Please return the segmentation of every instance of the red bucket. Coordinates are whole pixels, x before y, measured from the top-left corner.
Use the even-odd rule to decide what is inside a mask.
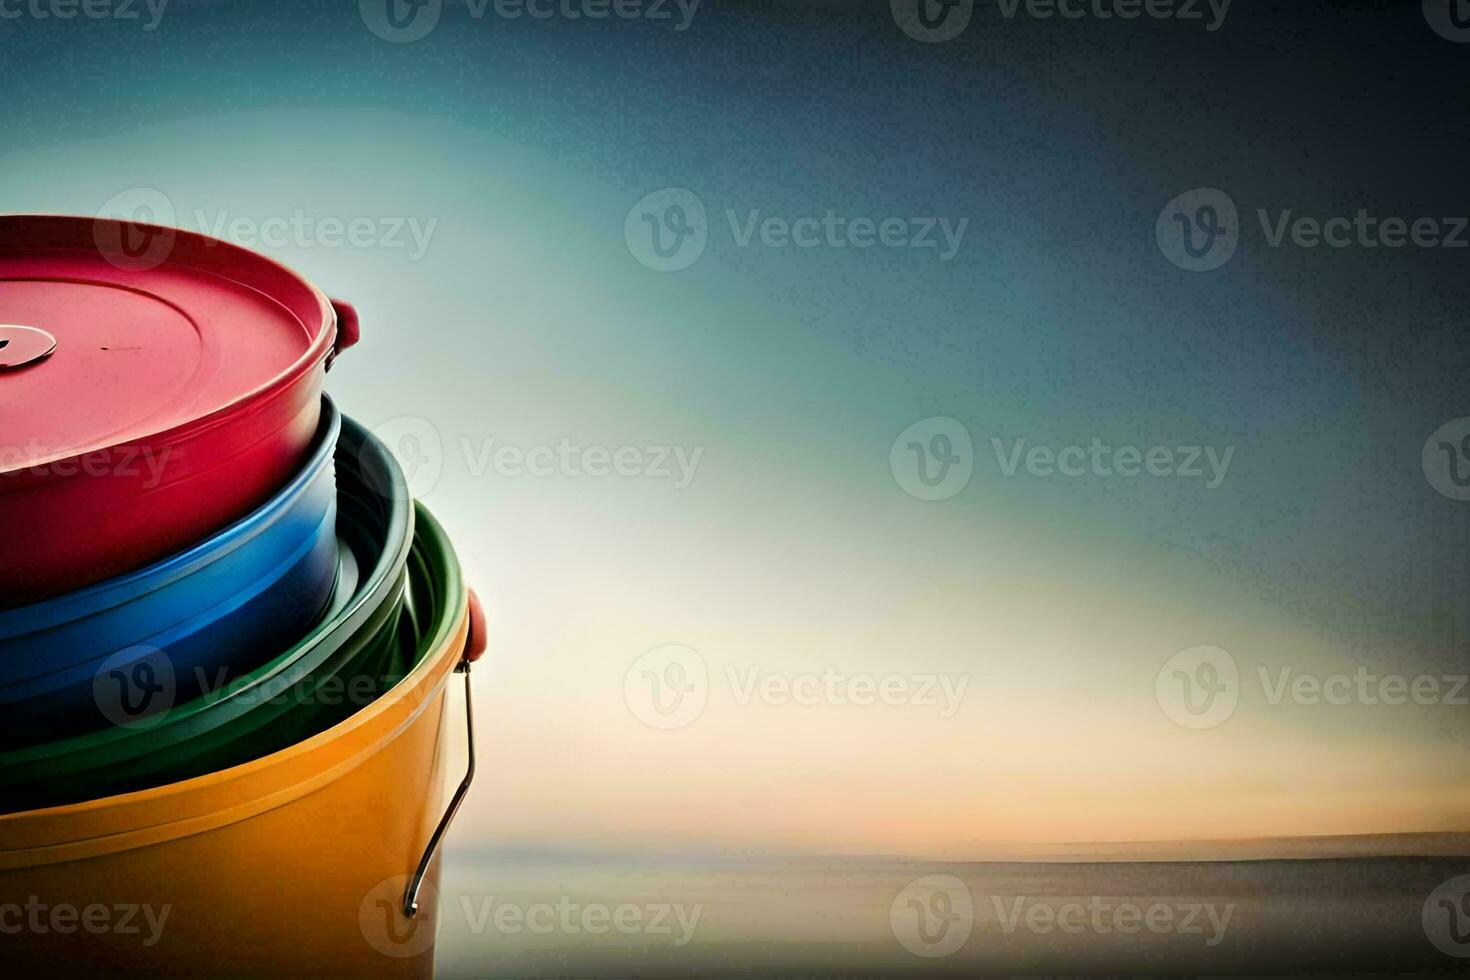
[[[122,574],[182,550],[255,509],[286,483],[304,460],[318,427],[323,376],[335,354],[357,341],[357,318],[350,306],[330,301],[310,283],[269,259],[219,240],[175,229],[102,219],[41,216],[0,216],[0,609],[41,601]]]

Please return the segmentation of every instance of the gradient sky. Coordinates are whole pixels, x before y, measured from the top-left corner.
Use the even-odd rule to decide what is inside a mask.
[[[1462,252],[1269,249],[1253,213],[1465,215],[1464,52],[1428,32],[1416,8],[1305,19],[1289,5],[1256,4],[1211,36],[1173,24],[1062,25],[982,16],[962,39],[922,46],[898,33],[883,4],[710,4],[685,33],[652,24],[477,21],[453,5],[429,38],[395,46],[370,34],[352,4],[302,4],[276,16],[175,0],[156,32],[119,24],[0,23],[9,92],[0,119],[0,209],[90,213],[137,187],[163,193],[181,227],[294,216],[435,222],[426,252],[291,243],[266,250],[361,310],[364,342],[338,362],[328,388],[346,412],[392,433],[427,425],[439,478],[422,495],[452,533],[491,616],[492,655],[476,679],[483,717],[483,781],[456,830],[458,847],[716,849],[966,856],[995,841],[1133,840],[1468,829],[1470,707],[1269,705],[1255,671],[1463,674],[1467,669],[1467,507],[1433,492],[1419,461],[1428,434],[1470,411],[1462,314],[1470,297]],[[1002,476],[990,439],[1235,448],[1225,482]],[[969,219],[962,250],[948,263],[920,250],[738,247],[726,212]],[[725,670],[966,676],[966,698],[953,718],[914,706],[736,704]],[[691,487],[664,480],[477,474],[463,444],[553,445],[563,437],[581,445],[703,447]],[[1241,250],[1224,269],[1200,275],[1174,268],[1154,243],[1154,219],[1175,194],[1200,186],[1227,189],[1245,218]],[[702,717],[677,732],[650,729],[624,703],[624,673],[645,650],[674,642],[698,650],[715,679]],[[1230,650],[1246,682],[1233,718],[1206,732],[1181,729],[1155,703],[1155,674],[1174,653],[1204,643]],[[630,207],[669,185],[698,194],[712,219],[709,249],[689,270],[659,274],[635,262],[622,235]],[[893,439],[930,415],[959,419],[975,441],[974,478],[958,497],[930,503],[905,494],[888,468]],[[1422,50],[1393,86],[1360,80],[1350,66],[1388,46]]]

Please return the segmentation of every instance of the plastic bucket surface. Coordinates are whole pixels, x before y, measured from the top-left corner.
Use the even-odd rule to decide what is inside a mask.
[[[400,623],[415,516],[403,473],[388,449],[356,422],[344,418],[336,452],[338,534],[343,561],[351,569],[326,616],[308,632],[303,629],[285,651],[243,676],[135,724],[112,726],[76,737],[0,753],[0,811],[58,805],[172,782],[235,765],[288,746],[331,726],[382,693],[409,665],[399,662]]]
[[[277,753],[237,767],[164,787],[71,806],[0,816],[0,905],[45,907],[17,933],[4,936],[5,967],[19,971],[104,971],[172,975],[429,976],[432,972],[438,861],[430,863],[417,919],[402,913],[403,890],[440,819],[447,757],[444,728],[446,684],[470,644],[470,603],[454,552],[435,520],[420,508],[409,568],[419,634],[403,655],[416,662],[409,674],[385,696],[329,730]],[[132,908],[136,933],[112,929],[56,931],[47,916],[57,909],[105,909],[113,918]]]
[[[185,548],[257,508],[297,472],[318,428],[322,379],[331,357],[357,339],[357,319],[350,306],[332,303],[304,279],[268,259],[222,241],[175,229],[94,218],[0,215],[0,585],[0,608],[31,604],[135,570]]]
[[[340,413],[324,398],[320,424],[307,464],[281,491],[255,512],[189,550],[137,572],[62,597],[0,613],[0,747],[10,749],[114,725],[143,723],[150,715],[227,682],[238,671],[250,669],[300,637],[326,608],[337,575],[336,494],[333,460],[341,424]]]

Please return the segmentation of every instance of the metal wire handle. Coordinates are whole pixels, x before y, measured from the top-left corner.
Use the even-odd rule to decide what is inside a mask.
[[[467,795],[475,775],[476,765],[473,712],[470,678],[471,662],[465,659],[455,668],[455,672],[463,674],[466,702],[466,717],[468,740],[468,766],[466,774],[427,845],[417,869],[409,884],[404,897],[403,912],[408,919],[415,918],[419,910],[419,892],[435,853]]]
[[[407,918],[414,919],[419,911],[419,893],[435,854],[468,793],[473,781],[476,769],[473,704],[470,677],[471,665],[482,657],[488,646],[486,619],[480,600],[472,588],[467,593],[467,626],[465,644],[461,659],[454,672],[464,674],[468,755],[467,772],[429,841],[404,896],[403,911]]]

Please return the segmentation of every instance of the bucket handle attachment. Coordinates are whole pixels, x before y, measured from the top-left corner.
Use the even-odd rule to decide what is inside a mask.
[[[404,896],[403,913],[409,919],[415,918],[419,910],[418,898],[423,881],[437,849],[471,788],[476,768],[473,710],[470,677],[471,665],[482,657],[487,647],[487,638],[485,616],[480,602],[474,590],[468,592],[468,634],[463,655],[454,672],[464,675],[468,755],[467,772],[429,841]]]
[[[344,301],[332,299],[329,302],[336,316],[336,339],[327,361],[327,370],[331,367],[337,356],[343,351],[357,344],[360,338],[360,323],[358,313],[352,305]]]

